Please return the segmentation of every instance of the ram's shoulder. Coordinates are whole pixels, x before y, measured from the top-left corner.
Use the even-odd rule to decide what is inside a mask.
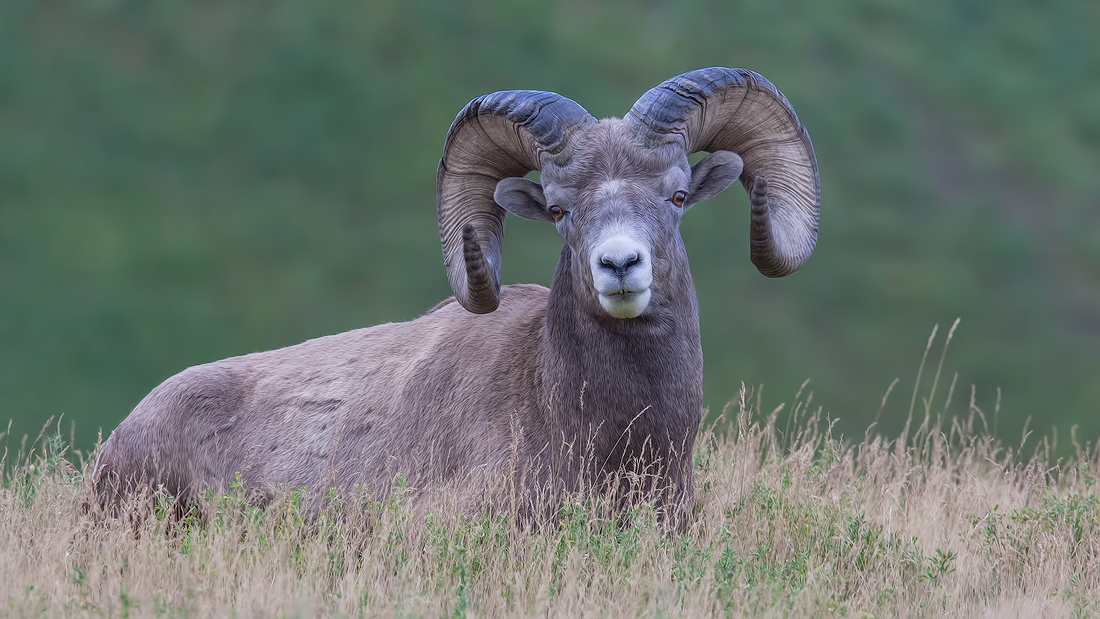
[[[515,284],[502,287],[501,304],[506,305],[520,307],[525,307],[532,304],[545,305],[548,299],[549,289],[543,286],[536,284]]]
[[[547,302],[549,291],[546,287],[536,284],[512,284],[501,287],[500,305],[497,310],[483,316],[491,316],[498,312],[510,313],[527,311],[544,308]],[[441,317],[449,313],[474,316],[468,312],[457,302],[456,298],[452,296],[438,303],[420,317],[425,318],[434,316]]]

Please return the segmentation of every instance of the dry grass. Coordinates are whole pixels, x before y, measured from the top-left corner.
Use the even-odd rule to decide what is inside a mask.
[[[820,418],[797,411],[790,424],[754,414],[743,398],[731,408],[732,428],[726,435],[704,433],[696,447],[697,506],[694,520],[684,534],[667,534],[645,506],[626,515],[629,524],[604,517],[600,503],[576,502],[561,510],[560,525],[539,531],[522,530],[504,515],[467,518],[437,514],[420,520],[405,507],[407,491],[386,501],[337,506],[319,519],[308,518],[296,494],[263,511],[249,507],[238,492],[208,499],[205,523],[190,514],[174,521],[164,502],[135,529],[119,520],[100,520],[84,515],[90,465],[70,465],[59,436],[48,436],[7,475],[0,496],[0,614],[16,616],[440,616],[444,615],[635,616],[1083,616],[1100,615],[1100,462],[1086,445],[1070,460],[1049,465],[1043,456],[1024,461],[980,430],[982,415],[973,406],[967,418],[942,428],[928,417],[913,436],[892,441],[871,437],[852,447],[836,439]]]

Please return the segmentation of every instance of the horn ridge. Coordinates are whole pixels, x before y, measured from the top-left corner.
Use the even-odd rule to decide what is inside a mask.
[[[499,303],[500,254],[505,224],[505,211],[494,202],[493,195],[497,183],[504,178],[524,175],[533,170],[541,170],[545,161],[562,165],[569,157],[569,141],[576,130],[597,120],[576,102],[548,91],[513,90],[495,92],[474,99],[459,112],[449,130],[437,171],[436,198],[441,244],[449,282],[457,300],[468,312],[483,313],[494,311]]]
[[[765,179],[766,195],[755,198],[767,200],[766,204],[754,204],[750,240],[753,263],[768,277],[785,276],[798,269],[809,257],[816,243],[820,206],[820,182],[816,156],[808,133],[787,99],[767,78],[751,70],[713,67],[688,72],[667,80],[641,96],[628,113],[628,119],[636,125],[645,143],[652,147],[681,140],[686,152],[728,150],[741,156],[745,166],[739,180],[751,194],[756,177]]]

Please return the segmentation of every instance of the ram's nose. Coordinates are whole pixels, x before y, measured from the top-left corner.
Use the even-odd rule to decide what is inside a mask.
[[[638,291],[650,287],[652,268],[649,249],[636,239],[625,235],[617,235],[606,239],[596,246],[591,257],[591,268],[598,288],[601,293],[608,294],[619,290]]]
[[[606,253],[601,257],[599,263],[601,268],[610,272],[620,279],[626,279],[628,271],[635,266],[640,265],[642,259],[638,252],[627,249],[624,250]]]
[[[646,308],[651,297],[652,273],[652,262],[647,247],[634,238],[623,235],[609,238],[598,245],[592,255],[591,266],[593,280],[601,305],[609,314],[618,318],[632,318],[641,314]]]

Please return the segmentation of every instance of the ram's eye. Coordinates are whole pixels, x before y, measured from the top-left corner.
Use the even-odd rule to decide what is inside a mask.
[[[685,191],[680,190],[675,192],[671,197],[670,200],[674,205],[678,207],[682,207],[685,203],[687,195]]]
[[[565,211],[560,207],[556,205],[551,205],[548,209],[549,213],[555,222],[557,222],[561,220],[565,213]]]

